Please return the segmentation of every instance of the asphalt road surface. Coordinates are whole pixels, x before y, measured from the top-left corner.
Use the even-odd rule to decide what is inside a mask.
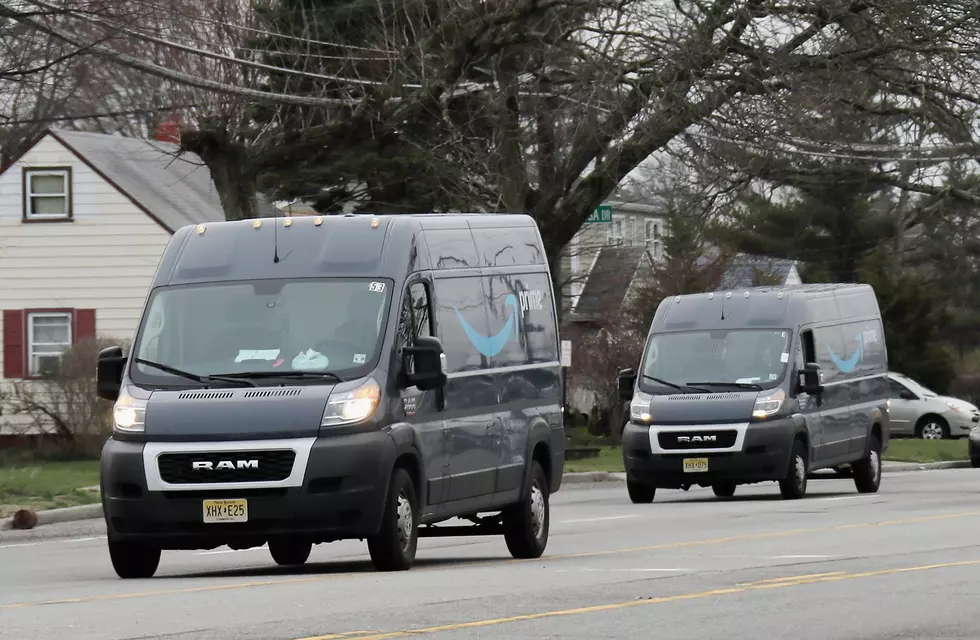
[[[740,488],[733,500],[718,500],[707,490],[662,492],[653,505],[631,505],[622,485],[562,489],[553,499],[551,538],[545,557],[535,561],[513,561],[500,538],[422,539],[416,568],[408,572],[382,574],[371,571],[365,545],[355,541],[316,546],[308,564],[296,570],[276,567],[265,548],[245,551],[165,552],[155,579],[122,581],[111,571],[101,522],[54,525],[31,532],[9,532],[0,536],[0,640],[156,638],[224,640],[425,638],[431,640],[483,639],[735,639],[854,640],[980,638],[980,472],[973,469],[886,474],[879,494],[859,496],[849,480],[810,481],[810,495],[802,501],[782,501],[774,484]]]

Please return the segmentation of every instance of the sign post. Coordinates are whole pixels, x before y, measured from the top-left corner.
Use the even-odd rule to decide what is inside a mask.
[[[567,398],[567,386],[566,382],[567,374],[572,362],[572,342],[569,340],[561,340],[561,349],[560,360],[562,369],[562,413],[564,414],[566,410]]]

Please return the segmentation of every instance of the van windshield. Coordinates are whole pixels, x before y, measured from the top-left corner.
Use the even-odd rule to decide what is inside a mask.
[[[649,390],[668,388],[672,385],[688,385],[711,391],[729,391],[734,388],[745,387],[766,389],[775,387],[782,379],[790,359],[791,332],[787,330],[759,329],[676,332],[657,334],[648,343],[643,359],[641,385]]]
[[[311,379],[333,380],[328,374],[361,374],[376,358],[383,330],[391,287],[391,281],[346,278],[318,279],[240,281],[163,287],[152,291],[133,351],[135,359],[130,374],[136,384],[187,384],[187,379],[165,368],[198,376],[227,374],[285,376],[295,373]],[[147,365],[151,362],[164,367]]]

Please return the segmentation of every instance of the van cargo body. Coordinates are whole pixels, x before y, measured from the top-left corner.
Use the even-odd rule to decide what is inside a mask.
[[[130,354],[114,346],[99,354],[98,395],[115,401],[114,430],[102,453],[101,488],[112,563],[121,577],[152,576],[165,549],[249,548],[266,544],[278,564],[303,564],[314,544],[352,538],[367,539],[373,563],[381,570],[403,570],[413,565],[418,535],[503,535],[514,557],[539,557],[547,546],[550,494],[559,489],[564,457],[558,331],[549,267],[538,229],[528,215],[479,215],[315,216],[226,222],[180,228],[161,259]],[[454,517],[471,518],[474,526],[432,526]]]
[[[777,480],[784,498],[800,498],[806,493],[808,475],[816,469],[850,466],[859,492],[876,492],[880,482],[881,454],[888,446],[887,353],[879,309],[873,289],[865,284],[817,284],[779,287],[767,287],[670,297],[661,302],[655,314],[638,371],[626,370],[620,374],[620,396],[631,401],[630,418],[622,439],[629,495],[636,502],[651,502],[658,488],[712,487],[718,497],[731,497],[737,485]]]

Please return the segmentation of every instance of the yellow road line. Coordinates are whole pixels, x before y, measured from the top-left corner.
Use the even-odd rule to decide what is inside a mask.
[[[747,592],[762,589],[777,589],[816,583],[864,578],[938,569],[980,565],[980,560],[965,561],[897,568],[864,572],[802,575],[771,582],[767,581],[757,584],[668,596],[585,607],[536,613],[499,618],[396,631],[364,636],[357,636],[355,640],[385,640],[500,625],[518,622],[558,617],[563,617],[603,612],[642,606],[708,598]],[[313,636],[298,640],[328,640],[337,636]]]
[[[960,518],[980,516],[980,510],[884,521],[839,525],[828,527],[765,532],[689,541],[665,543],[645,546],[576,553],[547,555],[537,559],[502,559],[496,562],[485,558],[461,561],[453,564],[413,568],[413,572],[456,570],[481,565],[496,567],[509,564],[534,562],[538,564],[551,561],[616,555],[722,544],[767,539],[793,537],[808,534],[831,533],[837,531],[917,524]],[[369,572],[350,572],[338,574],[321,575],[184,588],[167,589],[130,593],[98,595],[43,601],[0,604],[0,610],[49,605],[83,603],[217,591],[307,583],[375,575]],[[198,577],[191,574],[186,579]]]

